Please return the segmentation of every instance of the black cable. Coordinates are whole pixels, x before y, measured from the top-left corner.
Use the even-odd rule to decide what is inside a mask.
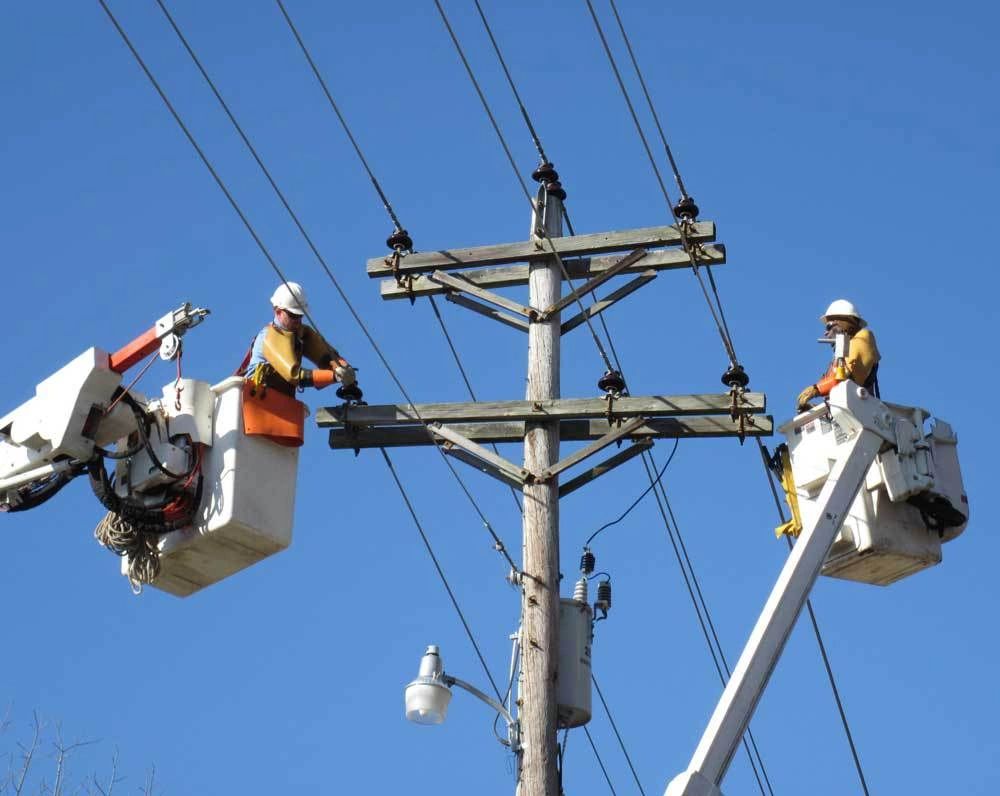
[[[458,615],[468,637],[499,701],[503,702],[503,697],[486,662],[485,658],[474,636],[455,595],[433,550],[428,538],[390,459],[384,449],[380,448],[381,453],[420,535],[426,549]]]
[[[660,493],[654,490],[654,496],[679,567],[700,627],[709,650],[711,658],[721,682],[725,686],[728,674],[728,666],[724,671],[719,659],[719,653],[712,641],[706,621],[702,614],[702,607],[707,614],[707,604],[700,607],[679,547],[673,528],[667,518],[667,514],[661,501]],[[745,737],[742,743],[761,793],[766,795],[764,784],[759,773],[748,743]],[[647,451],[642,457],[649,481],[654,482],[655,462]],[[758,758],[763,768],[763,763],[758,752]],[[750,735],[749,726],[746,734]]]
[[[678,222],[677,215],[649,144],[604,33],[603,29],[590,0],[585,0],[587,6],[604,50],[643,146],[659,187],[672,218]],[[732,366],[738,365],[738,360],[732,340],[723,321],[714,305],[701,277],[698,262],[693,248],[688,240],[683,224],[677,224],[684,248],[690,259],[693,271],[698,281],[716,325]]]
[[[547,242],[551,253],[555,258],[563,277],[572,292],[575,290],[573,281],[558,250],[546,231],[545,216],[549,203],[541,199],[541,208],[532,198],[526,184],[517,167],[510,149],[470,65],[462,47],[439,0],[434,0],[436,6],[447,31],[489,119],[517,180],[536,217],[540,217],[542,222],[536,225],[535,234]],[[604,347],[579,296],[576,300],[599,354],[608,370],[612,369],[611,364]],[[545,196],[544,188],[540,190],[540,197]]]
[[[369,165],[327,85],[281,0],[276,0],[278,6],[319,83],[325,95],[342,126],[381,200],[397,231],[401,231],[402,227],[387,197]]]
[[[583,725],[582,729],[583,729],[586,737],[592,749],[606,781],[610,789],[612,794],[617,794],[608,773],[587,726]]]
[[[855,767],[864,793],[868,796],[869,792],[857,749],[831,665],[811,602],[811,598],[807,597],[806,605],[809,616],[841,721],[850,749]],[[772,473],[765,462],[767,458],[764,445],[760,438],[755,438],[762,456],[762,460],[779,519],[782,524],[786,521]],[[791,539],[786,536],[786,540],[790,549],[792,545]]]
[[[250,140],[241,127],[161,0],[157,0],[158,4],[255,160],[352,316],[379,358],[391,378],[406,399],[418,420],[420,416],[406,390],[390,365],[386,357],[356,310],[315,244],[268,170]],[[104,1],[98,0],[122,38],[206,166],[270,264],[287,287],[287,280],[275,261],[181,118]],[[428,427],[427,432],[442,458],[493,539],[495,549],[503,555],[512,569],[518,570],[503,544],[447,456],[437,443]],[[317,331],[319,327],[307,311],[306,316]]]
[[[654,487],[660,480],[673,459],[678,447],[679,439],[675,439],[674,445],[666,462],[661,469],[654,480],[630,505],[617,519],[607,523],[596,530],[585,542],[585,546],[589,546],[593,539],[604,530],[622,521],[642,500]]]
[[[456,347],[444,321],[433,295],[429,295],[430,304],[454,360],[469,394],[474,403],[478,400],[466,370],[462,362]],[[519,512],[523,514],[523,507],[516,490],[511,485],[510,490]],[[499,456],[499,449],[495,443],[490,446]]]
[[[615,0],[609,0],[613,12],[644,94],[658,131],[680,193],[683,198],[690,198],[685,187],[671,149],[667,141],[658,115],[653,104],[651,97],[639,66],[630,41],[620,16]]]
[[[542,164],[548,163],[548,159],[545,153],[540,139],[514,82],[498,44],[494,36],[492,29],[478,0],[474,0],[475,5],[505,75],[507,82],[511,89],[530,134]]]
[[[682,556],[694,586],[694,590],[704,614],[708,629],[713,640],[725,677],[720,673],[720,680],[724,687],[731,675],[731,671],[704,596],[700,587],[700,582],[691,560],[679,525],[674,514],[664,486],[660,482],[659,492],[669,515],[673,530],[672,534],[676,536]],[[762,793],[765,784],[769,793],[773,796],[774,792],[755,738],[748,724],[746,736],[742,741]],[[760,768],[759,776],[751,755],[751,749]],[[761,784],[760,776],[764,776]]]
[[[606,700],[592,671],[591,678],[619,744],[627,762],[640,793],[645,796],[645,792],[640,781],[630,756],[616,724]]]

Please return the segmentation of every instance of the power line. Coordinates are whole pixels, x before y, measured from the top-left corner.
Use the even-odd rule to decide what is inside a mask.
[[[708,614],[707,604],[702,603],[700,607],[692,584],[692,580],[683,562],[683,557],[675,535],[675,529],[667,519],[667,513],[661,500],[660,491],[654,491],[658,508],[664,523],[665,529],[672,547],[699,624],[721,683],[725,685],[729,671],[723,660],[720,664],[721,648],[717,649],[713,644],[703,611]],[[764,780],[762,781],[746,738],[742,742],[752,770],[756,779],[761,793],[765,794]],[[643,463],[648,476],[652,482],[655,471],[655,462],[648,452],[643,455]],[[763,770],[764,766],[758,749],[757,758]],[[749,726],[746,734],[752,738]],[[765,773],[764,779],[769,781]],[[695,575],[692,568],[691,575]]]
[[[677,211],[673,205],[632,102],[591,1],[585,0],[602,45],[645,151],[651,167],[672,218],[679,222]],[[700,269],[694,249],[687,237],[684,222],[678,224],[684,248],[690,259],[693,271],[702,290],[710,311],[730,360],[732,367],[738,365],[738,358],[726,325],[713,303],[700,273]]]
[[[272,267],[281,278],[283,282],[287,283],[284,276],[265,246],[234,198],[225,185],[201,148],[177,112],[135,48],[127,35],[104,0],[97,0],[100,4],[123,40],[158,93],[177,123],[181,128],[222,191],[244,224]],[[447,590],[452,597],[454,604],[469,637],[475,648],[486,673],[498,696],[500,696],[500,692],[496,685],[492,674],[486,665],[478,646],[458,605],[438,563],[430,548],[425,535],[418,523],[418,529],[423,537],[437,569]],[[343,299],[373,346],[379,354],[390,373],[392,376],[392,372],[367,329],[356,312],[333,275],[326,266],[325,262],[321,258],[321,263],[340,293]],[[408,507],[413,515],[412,507],[405,495],[405,491],[395,474],[393,469],[393,476],[404,495]],[[502,547],[502,543],[497,539],[498,548],[503,552],[512,566],[509,556]],[[383,449],[383,454],[392,471],[390,460],[387,455]],[[159,0],[158,1],[162,9],[167,13],[166,9]],[[310,319],[314,326],[318,331],[318,326]],[[319,253],[314,248],[314,251],[319,258]],[[397,385],[402,389],[402,385],[397,381]],[[249,142],[246,138],[245,140],[249,147]],[[262,162],[258,160],[263,169]],[[175,30],[179,31],[175,25]],[[274,186],[277,191],[276,184]],[[235,125],[234,117],[233,121]]]
[[[478,0],[474,0],[475,5],[505,75],[507,81],[513,93],[523,118],[526,124],[542,164],[549,162],[543,148],[542,143],[518,91],[486,16]]]
[[[614,520],[601,526],[586,540],[585,545],[590,545],[594,538],[606,529],[615,525],[625,519],[628,515],[656,485],[660,483],[660,479],[662,478],[674,457],[677,451],[679,443],[679,438],[677,438],[666,462],[647,488],[633,501],[623,513]]]
[[[325,81],[316,65],[283,4],[282,0],[276,0],[278,6],[319,83],[325,95],[341,124],[365,170],[380,198],[397,231],[402,231],[402,227],[390,203],[379,182],[376,178],[353,134],[332,95]]]
[[[640,793],[645,796],[645,792],[640,781],[634,766],[603,693],[599,686],[595,677],[591,671],[591,679],[600,699],[618,742],[627,762]]]
[[[602,772],[612,794],[615,796],[616,792],[605,766],[587,726],[583,725],[582,730],[583,728],[586,737],[591,747]]]
[[[855,767],[864,793],[868,796],[869,792],[857,750],[832,668],[811,602],[811,598],[807,597],[806,605],[815,637],[818,645],[840,718],[850,749]],[[757,441],[768,482],[774,501],[779,521],[782,525],[786,521],[771,471],[767,464],[766,448],[758,437]],[[791,539],[785,536],[790,550],[792,546]]]
[[[383,352],[345,292],[323,256],[243,129],[162,0],[157,0],[158,5],[245,145],[328,278],[334,286],[359,327],[371,345],[391,378],[409,404],[416,418],[423,422],[407,391],[389,363]],[[272,265],[286,283],[284,277],[228,191],[207,158],[162,91],[130,42],[127,43],[148,76],[214,177],[247,226]],[[447,456],[436,443],[434,445],[493,540],[495,549],[502,554],[512,569],[518,569],[507,551],[506,547]],[[314,328],[319,328],[313,319],[308,317]],[[425,424],[429,437],[433,440],[433,434]],[[104,8],[110,13],[103,0],[98,0]],[[115,23],[123,38],[125,32]],[[395,224],[397,217],[389,210]],[[376,186],[382,196],[381,190],[375,181]]]
[[[517,180],[529,204],[536,213],[541,211],[542,223],[537,224],[535,233],[548,244],[551,254],[555,257],[563,278],[568,284],[571,291],[575,292],[574,284],[559,252],[552,240],[545,231],[544,215],[547,211],[549,205],[543,199],[539,208],[531,196],[526,184],[517,167],[510,149],[457,37],[439,0],[434,0],[441,18],[494,130]],[[575,299],[601,358],[608,371],[612,369],[611,362],[578,294]]]
[[[671,149],[667,141],[662,125],[636,57],[616,4],[615,0],[608,0],[614,15],[642,89],[679,189],[683,197],[689,198]],[[665,199],[675,217],[677,212],[671,203],[626,89],[597,17],[590,0],[586,0],[588,8],[621,91],[624,97]],[[867,794],[868,790],[852,735],[818,625],[811,604],[811,600],[807,599],[807,605],[810,618],[844,728],[863,790]],[[718,313],[716,320],[725,345],[734,366],[736,363],[735,351],[718,290],[711,267],[707,267],[708,274]],[[781,522],[785,521],[769,470],[768,478]],[[763,453],[763,444],[758,437],[757,443]],[[683,553],[687,559],[686,546]],[[710,301],[710,308],[716,315]],[[701,290],[705,291],[703,282]]]
[[[503,697],[485,659],[451,587],[448,581],[403,485],[400,480],[391,460],[384,448],[379,448],[381,453],[396,485],[416,526],[427,551],[457,613],[472,645],[498,699],[502,701]]]

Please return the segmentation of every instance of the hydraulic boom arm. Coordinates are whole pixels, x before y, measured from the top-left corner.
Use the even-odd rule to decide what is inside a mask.
[[[844,381],[831,391],[829,403],[796,417],[790,433],[801,433],[802,427],[829,411],[840,441],[832,470],[817,500],[820,509],[811,523],[807,522],[781,572],[690,762],[688,769],[669,784],[665,796],[721,796],[720,784],[806,600],[821,571],[825,558],[853,502],[863,486],[867,473],[885,443],[895,443],[893,416],[885,404],[851,381]]]

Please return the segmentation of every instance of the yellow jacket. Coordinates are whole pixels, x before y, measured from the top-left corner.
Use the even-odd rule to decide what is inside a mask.
[[[867,387],[880,358],[874,335],[870,329],[865,328],[857,332],[850,340],[848,352],[846,359],[846,377],[858,384]],[[832,363],[824,377],[816,385],[820,395],[827,395],[842,380],[836,377],[836,363]]]
[[[326,341],[321,334],[311,327],[303,325],[295,332],[280,328],[270,323],[257,336],[252,344],[250,361],[247,368],[247,377],[291,395],[297,387],[313,386],[313,370],[301,367],[303,356],[323,370],[332,369],[342,359],[337,350]]]

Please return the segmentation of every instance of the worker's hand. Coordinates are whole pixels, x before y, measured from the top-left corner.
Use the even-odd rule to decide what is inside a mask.
[[[334,373],[343,386],[349,386],[357,382],[356,373],[353,367],[348,364],[336,366]]]
[[[809,401],[821,395],[820,392],[816,385],[810,385],[801,392],[797,399],[796,406],[797,412],[801,413],[811,408]]]
[[[318,389],[322,389],[332,384],[336,379],[336,373],[332,370],[316,369],[312,373],[313,386]]]

